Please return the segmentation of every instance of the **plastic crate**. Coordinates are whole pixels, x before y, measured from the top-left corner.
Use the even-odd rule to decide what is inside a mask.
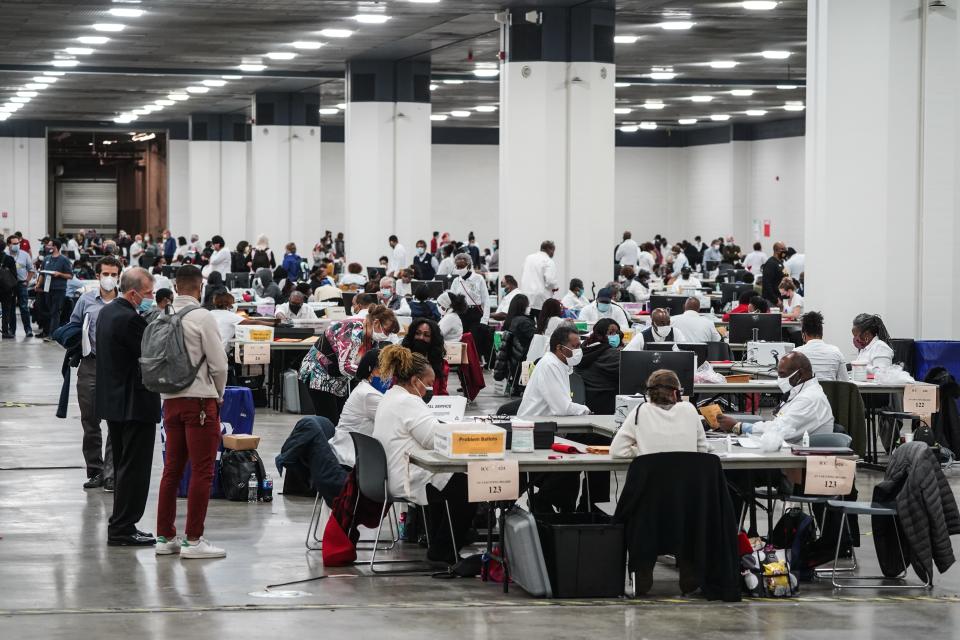
[[[553,597],[572,598],[618,597],[623,595],[626,575],[624,529],[622,524],[611,524],[610,517],[602,514],[582,513],[545,514],[536,514],[537,526]]]

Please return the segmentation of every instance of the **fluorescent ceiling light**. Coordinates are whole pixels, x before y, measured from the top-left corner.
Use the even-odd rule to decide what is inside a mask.
[[[736,61],[728,60],[716,60],[709,63],[710,67],[716,69],[728,69],[736,67],[738,63]]]
[[[639,127],[638,125],[625,125],[620,127],[620,131],[624,133],[634,133],[638,131]]]
[[[47,89],[50,85],[43,83],[29,83],[24,85],[25,89],[34,91],[39,90]]]
[[[628,114],[632,112],[632,108],[622,107],[617,107],[619,108],[614,108],[614,114],[619,115],[624,115]]]
[[[614,42],[618,44],[633,44],[639,39],[638,36],[628,35],[614,35]]]
[[[298,49],[305,50],[315,50],[321,48],[325,44],[319,41],[296,41],[291,43],[291,46]]]
[[[83,44],[87,44],[98,45],[107,43],[111,38],[104,36],[82,36],[77,38],[78,41]]]
[[[348,38],[353,34],[353,30],[343,29],[324,29],[319,32],[320,35],[331,38]]]
[[[654,122],[641,122],[639,126],[641,129],[648,130],[654,130],[657,128],[657,124]]]
[[[436,4],[440,2],[442,0],[406,0],[411,3],[422,4]]]
[[[18,97],[29,98],[38,97],[38,91],[17,91],[16,94]]]
[[[56,77],[38,76],[31,79],[35,83],[51,84],[55,83],[59,80]]]
[[[664,108],[665,104],[661,101],[651,101],[649,100],[644,103],[643,108],[650,110],[659,110]]]
[[[659,23],[660,28],[664,30],[687,30],[691,29],[694,23],[689,21],[667,21]]]
[[[690,125],[695,124],[699,121],[695,118],[680,118],[682,119],[678,119],[678,123],[682,125]]]
[[[63,50],[67,53],[71,55],[89,55],[93,53],[95,49],[84,47],[68,47]]]
[[[475,111],[483,113],[489,113],[497,111],[498,106],[490,105],[482,105],[475,107]]]
[[[320,108],[318,111],[320,115],[335,115],[339,114],[339,109],[332,107],[326,108]]]
[[[42,75],[52,77],[58,77],[63,76],[66,74],[64,72],[54,71],[44,71]]]
[[[124,31],[125,25],[118,23],[98,23],[91,26],[95,31],[105,32],[119,32]]]
[[[156,100],[155,103],[156,104],[160,106],[171,106],[175,104],[175,101],[170,99],[159,99],[161,100]]]
[[[110,8],[109,13],[117,17],[129,17],[133,18],[140,17],[144,12],[143,10],[134,8]]]
[[[185,88],[188,93],[204,94],[209,92],[209,87],[203,86],[189,86]]]
[[[0,112],[0,121],[3,121],[9,118],[11,114],[8,112]]]
[[[796,85],[777,85],[776,88],[780,90],[794,90],[798,88],[798,86]]]
[[[765,11],[775,9],[779,2],[772,0],[744,0],[742,3],[742,7],[747,10],[752,10]]]
[[[132,113],[139,116],[140,115],[149,115],[150,111],[146,109],[134,109]]]
[[[371,13],[367,14],[357,14],[351,18],[360,23],[369,24],[382,24],[386,22],[390,19],[390,16],[383,14],[378,14]]]
[[[630,87],[632,83],[624,82],[615,82],[614,84],[615,88],[623,88]]]
[[[766,50],[761,52],[762,57],[769,59],[785,59],[790,58],[791,52],[787,51],[777,50]]]
[[[239,70],[247,72],[259,72],[265,70],[267,67],[261,64],[251,64],[245,63],[238,66]]]
[[[80,63],[76,60],[68,59],[55,59],[50,62],[51,65],[57,67],[75,67]]]
[[[454,110],[450,112],[451,116],[462,118],[468,117],[472,114],[470,111],[462,110]]]
[[[18,97],[11,97],[9,100],[10,102],[24,104],[29,103],[31,99],[26,97],[22,97],[16,96]]]
[[[429,87],[430,91],[435,91],[439,86],[440,85],[434,84],[430,84]]]
[[[783,110],[790,111],[803,111],[806,107],[801,103],[788,103],[783,106]]]
[[[291,52],[269,52],[265,54],[267,58],[275,60],[290,60],[296,57],[298,54]]]
[[[473,70],[473,74],[478,77],[497,77],[500,73],[499,69],[491,68],[478,68]]]
[[[209,87],[222,87],[226,85],[226,81],[219,79],[208,79],[202,81],[202,84]]]
[[[646,75],[651,79],[658,80],[671,80],[675,78],[678,74],[674,72],[658,71],[660,72],[652,72]]]
[[[713,100],[713,96],[707,95],[696,95],[689,98],[692,102],[705,103],[709,102]]]
[[[762,116],[766,115],[767,111],[765,110],[751,109],[753,110],[748,110],[744,113],[749,116]]]
[[[236,75],[222,75],[221,78],[228,81],[233,80],[242,80],[244,76]]]
[[[442,81],[444,84],[457,85],[463,84],[465,80],[457,79],[446,79]]]
[[[730,95],[741,97],[748,97],[754,95],[754,90],[750,89],[735,89],[730,91]]]
[[[113,122],[123,124],[131,122],[137,119],[137,116],[133,114],[122,114],[114,118]]]
[[[339,103],[335,105],[337,109],[343,110],[347,107],[346,103]]]
[[[163,107],[158,105],[152,104],[148,104],[143,107],[142,110],[149,112],[147,113],[153,113],[151,112],[163,110]]]
[[[726,114],[712,114],[710,117],[711,120],[716,121],[726,121],[730,119],[730,115]]]
[[[433,121],[444,121],[448,119],[448,116],[444,114],[432,114],[429,118]]]
[[[172,93],[167,96],[168,100],[179,101],[184,101],[189,99],[189,95],[182,93]]]

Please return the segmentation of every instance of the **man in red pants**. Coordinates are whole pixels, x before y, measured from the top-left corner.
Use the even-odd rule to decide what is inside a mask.
[[[209,311],[200,306],[203,278],[200,270],[191,264],[178,269],[176,280],[177,295],[171,305],[173,312],[181,314],[184,343],[193,365],[200,365],[193,384],[178,393],[162,395],[166,444],[166,457],[158,499],[156,555],[178,554],[185,559],[225,557],[226,551],[213,545],[202,536],[220,437],[219,409],[222,402],[227,375],[227,357],[221,341],[216,320]],[[192,470],[188,493],[185,536],[177,536],[175,527],[177,490],[187,462],[191,463]]]

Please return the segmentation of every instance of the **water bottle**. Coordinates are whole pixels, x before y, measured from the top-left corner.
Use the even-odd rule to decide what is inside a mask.
[[[810,441],[809,432],[805,431],[802,438],[802,447],[806,448],[810,446]]]
[[[261,494],[263,502],[272,502],[273,485],[273,481],[270,475],[266,474],[262,484],[262,489]]]
[[[399,514],[398,521],[398,535],[401,540],[406,540],[407,511],[404,511]]]
[[[255,473],[251,473],[247,484],[248,490],[248,503],[256,503],[258,495],[258,483],[257,478]]]

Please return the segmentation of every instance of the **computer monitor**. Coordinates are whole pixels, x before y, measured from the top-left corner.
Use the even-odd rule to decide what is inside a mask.
[[[705,272],[711,272],[719,268],[720,262],[718,261],[706,261],[705,266]]]
[[[731,302],[736,303],[739,299],[740,295],[745,291],[753,291],[755,287],[751,284],[738,282],[725,282],[720,284],[720,288],[722,296],[721,301],[721,306]]]
[[[650,307],[651,311],[655,309],[662,308],[668,309],[671,316],[678,316],[683,314],[684,310],[684,306],[689,296],[681,295],[652,295],[650,298]]]
[[[444,283],[436,280],[425,281],[419,280],[413,280],[411,283],[411,291],[415,296],[418,290],[422,287],[426,287],[428,291],[428,298],[435,299],[444,292]]]
[[[377,280],[386,276],[386,267],[366,267],[367,272],[369,280]]]
[[[250,272],[232,272],[227,274],[226,281],[226,285],[228,289],[240,288],[245,289],[250,288],[251,276]]]
[[[625,351],[621,353],[620,376],[620,394],[626,394],[646,393],[646,381],[654,371],[661,369],[671,370],[677,374],[683,389],[683,395],[692,395],[694,386],[695,355],[688,351],[648,351]]]
[[[161,267],[161,275],[171,279],[175,279],[176,274],[180,267],[180,265],[165,265]]]
[[[341,303],[344,308],[348,310],[352,309],[352,303],[354,298],[357,294],[357,292],[342,292],[341,299]]]
[[[447,276],[435,276],[434,280],[442,283],[444,290],[448,290],[451,286],[453,279],[457,276],[451,275]]]
[[[777,313],[757,314],[747,313],[745,314],[731,314],[728,327],[729,340],[730,344],[743,344],[754,340],[780,342],[782,338],[781,326],[781,314]],[[755,339],[753,333],[754,328],[758,329],[758,334]]]
[[[644,346],[644,350],[651,351],[673,351],[675,346],[681,351],[685,351],[695,353],[697,367],[708,359],[708,347],[706,343],[685,343],[663,342],[647,342]]]

